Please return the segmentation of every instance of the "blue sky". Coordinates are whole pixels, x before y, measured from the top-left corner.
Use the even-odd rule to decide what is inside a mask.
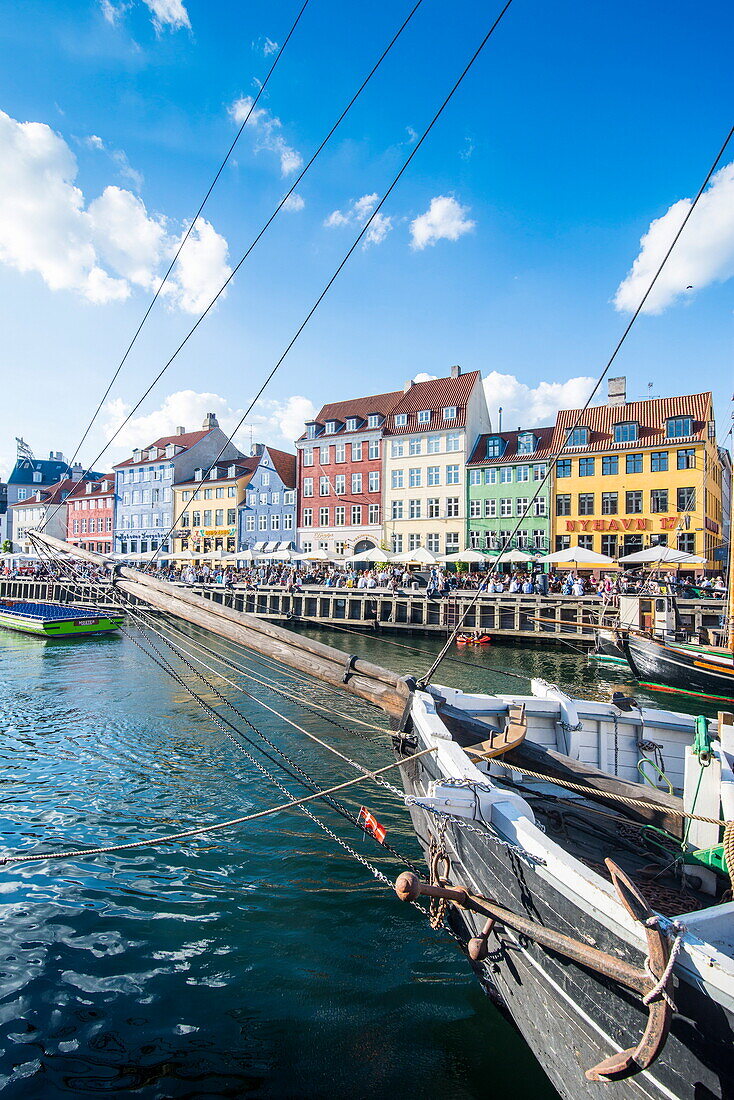
[[[681,200],[692,197],[731,124],[732,72],[729,53],[734,13],[724,2],[598,5],[515,0],[504,21],[384,209],[383,239],[357,252],[251,417],[255,436],[283,447],[304,415],[327,400],[398,387],[410,376],[445,373],[453,362],[487,375],[490,410],[505,406],[505,427],[550,421],[558,404],[580,403],[618,338],[648,267],[675,229]],[[301,4],[144,0],[28,0],[4,8],[0,29],[0,310],[3,330],[0,471],[7,472],[18,433],[40,454],[53,448],[71,452],[144,309],[157,276],[236,130],[234,104],[255,92]],[[180,422],[192,428],[211,405],[228,427],[249,402],[352,240],[373,194],[381,194],[489,25],[496,9],[476,2],[424,3],[378,74],[298,189],[303,209],[284,211],[142,409],[108,462]],[[265,111],[246,128],[191,244],[190,260],[153,313],[81,458],[92,460],[108,432],[172,351],[220,276],[233,265],[292,181],[291,165],[309,155],[411,7],[408,3],[311,1],[259,105]],[[630,397],[713,388],[721,436],[729,429],[732,382],[732,281],[734,270],[734,171],[729,170],[691,220],[656,313],[641,317],[613,371],[627,374]],[[623,285],[652,222],[662,218],[641,259],[640,277]],[[734,142],[721,165],[734,163]]]

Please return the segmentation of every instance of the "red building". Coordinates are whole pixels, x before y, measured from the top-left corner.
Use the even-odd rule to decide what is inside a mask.
[[[67,541],[72,544],[94,552],[107,554],[112,552],[114,539],[115,479],[113,474],[109,474],[96,481],[79,481],[67,498]]]
[[[320,548],[339,554],[347,552],[358,553],[381,544],[382,459],[382,432],[386,418],[404,395],[399,391],[332,403],[323,407],[316,418],[306,424],[304,435],[296,442],[298,479],[298,542],[305,553]]]

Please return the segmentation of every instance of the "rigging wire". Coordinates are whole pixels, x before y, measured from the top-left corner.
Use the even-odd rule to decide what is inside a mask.
[[[194,483],[193,493],[201,487],[211,469],[215,467],[246,420],[256,403],[262,395],[336,281],[352,255],[369,230],[373,222],[437,123],[458,89],[477,60],[514,0],[507,0],[462,71],[437,109],[352,243],[277,360],[270,370],[238,422],[217,455],[205,470],[201,479]],[[183,509],[178,515],[174,515],[172,524],[162,537],[162,543],[168,539],[183,513]],[[223,291],[224,285],[191,330],[190,336]],[[182,342],[169,363],[173,360],[183,346]],[[161,551],[160,546],[151,560],[155,559]]]
[[[193,217],[189,222],[172,258],[128,344],[125,351],[95,409],[71,458],[69,465],[73,465],[114,384],[122,370],[145,324],[173,270],[187,242],[238,142],[241,135],[257,106],[274,72],[310,1],[304,1],[282,44],[277,51],[270,67],[251,102],[250,106]],[[84,471],[84,476],[90,473],[97,461],[102,457],[103,451],[94,460],[89,469]],[[42,529],[52,516],[44,521]]]
[[[580,424],[581,420],[611,367],[651,293],[659,277],[714,173],[734,133],[734,125],[729,131],[686,213],[678,230],[655,272],[631,318],[622,333],[585,403],[568,432],[567,439],[556,455],[551,457],[546,473],[528,504],[526,513],[550,478],[571,434]],[[470,612],[476,604],[484,586],[477,592],[465,609],[447,640],[427,671],[418,682],[419,686],[425,686],[437,670]],[[507,549],[525,517],[521,516],[517,521],[513,530],[508,534],[500,551],[499,561]]]
[[[318,157],[365,88],[415,15],[422,4],[424,0],[417,0],[414,5],[373,66],[332,125],[310,158],[295,178],[291,186],[250,243],[246,250],[214,296],[180,343],[144,392],[91,463],[84,475],[88,474],[105,453],[182,350],[188,341],[211,310],[261,239]],[[249,118],[264,88],[263,84],[247,116]],[[257,400],[257,396],[245,414],[245,418]],[[140,326],[141,327],[153,304],[152,302]],[[291,33],[296,28],[294,23]],[[285,47],[287,39],[280,51]]]

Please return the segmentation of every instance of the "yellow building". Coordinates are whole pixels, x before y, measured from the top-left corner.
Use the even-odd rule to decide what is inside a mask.
[[[237,549],[238,533],[238,508],[244,502],[246,490],[258,460],[244,460],[219,464],[210,470],[203,484],[197,489],[205,471],[196,470],[192,481],[173,486],[175,526],[172,536],[174,552],[189,550],[197,554],[220,549],[233,554]]]
[[[722,544],[722,471],[716,436],[711,392],[627,402],[625,378],[609,379],[609,403],[586,410],[564,410],[558,414],[551,451],[559,455],[554,475],[552,536],[555,551],[578,545],[615,558],[661,543],[707,558],[706,569],[720,568],[713,551]]]

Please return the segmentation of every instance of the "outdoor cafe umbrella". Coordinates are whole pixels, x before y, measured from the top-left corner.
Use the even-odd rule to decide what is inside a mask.
[[[269,560],[285,562],[289,562],[293,559],[292,551],[285,549],[283,550],[268,552],[263,552],[256,555],[257,560]]]
[[[609,566],[615,564],[614,559],[606,555],[600,554],[582,547],[575,546],[542,557],[538,559],[540,563],[592,566]]]
[[[447,564],[461,562],[469,564],[474,563],[486,563],[491,560],[490,556],[474,549],[467,549],[462,551],[450,553],[439,558],[440,561]]]
[[[412,550],[408,550],[393,556],[391,560],[395,563],[425,565],[434,565],[439,563],[439,558],[424,547],[419,547]]]
[[[333,562],[337,560],[326,551],[321,549],[319,549],[306,553],[294,552],[294,559],[312,562]]]
[[[511,563],[526,563],[534,560],[533,555],[518,549],[510,549],[494,559],[497,564],[506,562]]]
[[[622,564],[659,564],[682,565],[706,564],[705,558],[687,553],[665,545],[658,544],[617,559]]]
[[[376,547],[373,547],[365,551],[346,557],[343,561],[354,563],[375,563],[388,562],[393,560],[393,555],[389,552]]]

